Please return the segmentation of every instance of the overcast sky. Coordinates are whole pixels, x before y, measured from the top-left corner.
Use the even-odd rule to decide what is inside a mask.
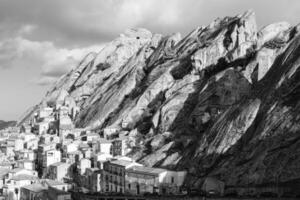
[[[205,25],[209,23],[217,17],[232,16],[250,9],[255,11],[259,28],[267,24],[280,21],[287,21],[294,25],[300,22],[300,0],[123,0],[0,0],[0,89],[1,93],[0,104],[0,119],[8,120],[17,119],[26,109],[40,101],[50,84],[63,74],[73,68],[76,64],[87,52],[100,50],[103,44],[113,39],[126,29],[132,27],[144,27],[153,32],[167,34],[178,32],[185,34],[198,26]]]

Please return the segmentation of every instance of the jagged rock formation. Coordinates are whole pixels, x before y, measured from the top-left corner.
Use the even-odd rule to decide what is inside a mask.
[[[73,70],[60,79],[47,94],[43,102],[60,101],[70,97],[80,108],[80,112],[76,119],[76,126],[97,130],[116,125],[121,129],[129,131],[130,155],[147,165],[178,169],[186,169],[190,174],[187,184],[198,185],[205,176],[216,176],[230,185],[242,185],[267,183],[277,181],[289,181],[300,177],[300,114],[299,94],[300,90],[300,28],[282,22],[270,25],[257,31],[254,13],[249,11],[242,15],[216,20],[208,26],[198,28],[183,38],[178,34],[167,36],[152,33],[143,29],[134,29],[126,32],[103,48],[99,53],[91,53]],[[23,119],[29,119],[29,115]]]

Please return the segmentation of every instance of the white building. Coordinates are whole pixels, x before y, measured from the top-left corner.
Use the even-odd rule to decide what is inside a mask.
[[[20,128],[20,132],[23,133],[31,133],[31,126],[28,124],[23,124]]]
[[[21,135],[21,136],[25,143],[26,142],[27,142],[33,139],[36,139],[37,138],[35,134],[31,133],[25,133]]]
[[[38,149],[38,145],[39,139],[37,138],[33,138],[33,139],[26,141],[25,140],[24,147],[25,149],[32,150],[36,150]]]
[[[103,169],[103,163],[107,161],[112,159],[114,157],[110,154],[102,153],[97,153],[94,157],[94,166],[98,167],[99,169]]]
[[[30,160],[29,160],[23,159],[25,160],[17,160],[17,167],[20,168],[31,170],[35,170],[35,165],[34,161]]]
[[[24,159],[28,160],[33,161],[36,159],[36,153],[32,150],[23,150],[19,152],[19,155],[20,159]]]
[[[40,182],[47,187],[55,188],[55,189],[63,191],[69,191],[67,190],[71,189],[71,185],[67,183],[62,182],[62,181],[47,179],[42,179]]]
[[[61,152],[58,150],[50,150],[46,152],[44,158],[43,166],[46,167],[50,166],[50,165],[61,161]]]
[[[55,143],[59,143],[60,139],[58,136],[49,134],[45,134],[41,136],[40,139],[40,143],[42,144]]]
[[[44,122],[40,122],[35,125],[35,129],[37,130],[37,134],[39,135],[46,134],[49,128],[49,124],[50,123],[46,122],[42,121]]]
[[[67,163],[59,162],[57,163],[51,164],[48,169],[47,177],[48,177],[53,180],[63,181],[64,179],[70,177],[70,167],[71,165]]]
[[[20,198],[21,190],[20,192],[21,187],[33,184],[34,183],[38,180],[38,178],[34,176],[24,174],[20,174],[12,177],[8,180],[4,186],[3,191],[3,193],[6,198],[6,199],[13,200],[20,200]]]
[[[45,118],[50,116],[53,112],[53,108],[47,107],[43,108],[41,108],[38,113],[39,118]]]
[[[99,152],[106,154],[112,154],[112,141],[111,141],[104,139],[101,138],[98,142],[99,148]]]
[[[103,131],[104,138],[109,139],[116,136],[117,135],[118,135],[121,129],[119,126],[108,126],[110,127],[106,127]]]
[[[79,143],[77,142],[70,142],[72,143],[68,143],[63,145],[63,149],[64,155],[68,154],[69,153],[74,152],[78,150]]]
[[[84,158],[80,159],[80,160],[78,164],[78,169],[81,175],[83,175],[86,171],[87,168],[91,168],[91,160],[89,159]]]
[[[16,139],[15,142],[15,149],[13,150],[18,151],[25,149],[24,148],[24,140],[22,139]]]
[[[147,167],[141,166],[133,166],[126,169],[126,185],[125,190],[132,194],[136,194],[151,193],[155,192],[161,194],[179,194],[183,185],[186,175],[186,171],[172,171],[164,169]]]

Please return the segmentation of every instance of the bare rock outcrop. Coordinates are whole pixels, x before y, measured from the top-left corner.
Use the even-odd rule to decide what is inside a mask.
[[[189,177],[186,184],[197,186],[208,176],[216,176],[228,185],[264,184],[274,181],[280,182],[291,181],[300,177],[300,143],[299,132],[300,106],[299,101],[300,81],[300,45],[299,26],[293,26],[284,22],[272,24],[257,31],[254,12],[250,11],[240,15],[216,20],[207,26],[198,27],[182,39],[180,34],[165,36],[154,34],[144,29],[135,29],[127,30],[116,39],[105,46],[100,52],[88,54],[79,65],[59,80],[48,92],[44,100],[57,102],[68,99],[81,109],[75,120],[76,126],[101,132],[106,127],[117,126],[124,131],[129,131],[128,138],[129,150],[128,155],[147,165],[188,171]],[[31,111],[20,121],[23,122],[30,118]]]

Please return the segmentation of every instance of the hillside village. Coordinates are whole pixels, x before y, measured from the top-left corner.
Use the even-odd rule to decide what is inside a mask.
[[[166,36],[154,33],[142,28],[136,28],[127,30],[117,38],[103,47],[100,52],[91,52],[72,70],[60,78],[48,91],[41,102],[28,111],[18,122],[17,127],[11,127],[0,131],[0,199],[15,200],[70,200],[85,200],[130,199],[143,200],[150,196],[157,199],[181,197],[188,198],[194,194],[198,196],[219,196],[242,198],[251,197],[300,197],[300,114],[300,83],[300,24],[295,26],[283,21],[268,25],[259,30],[257,26],[254,11],[249,11],[233,17],[218,18],[206,26],[198,27],[184,37],[177,33]],[[86,198],[75,198],[81,195]]]
[[[1,198],[11,200],[31,200],[36,199],[63,200],[67,200],[71,199],[71,190],[79,192],[92,193],[143,195],[147,193],[166,194],[178,194],[182,192],[182,186],[186,175],[186,171],[172,171],[164,169],[148,167],[136,162],[132,158],[124,156],[128,153],[128,143],[129,139],[128,132],[120,131],[115,127],[106,128],[100,133],[84,129],[75,128],[73,121],[78,111],[76,104],[72,103],[68,97],[63,100],[52,104],[48,102],[42,104],[30,121],[21,125],[20,128],[12,127],[1,131],[0,144],[1,155],[0,170],[0,186]]]

